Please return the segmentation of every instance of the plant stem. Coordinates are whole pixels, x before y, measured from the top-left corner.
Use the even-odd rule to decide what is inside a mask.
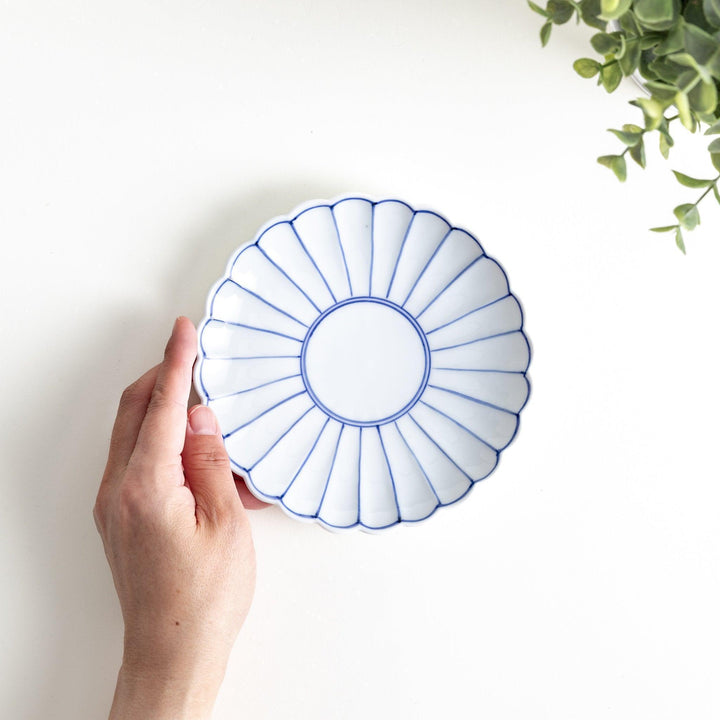
[[[717,184],[718,180],[720,180],[720,174],[714,178],[713,183],[707,187],[703,193],[694,204],[695,207],[710,193]]]

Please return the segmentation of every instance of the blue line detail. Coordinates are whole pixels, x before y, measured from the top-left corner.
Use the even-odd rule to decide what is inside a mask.
[[[424,477],[427,483],[438,502],[438,504],[442,504],[439,496],[434,487],[434,486],[418,458],[398,426],[397,422],[394,422],[397,431],[414,460]]]
[[[248,471],[253,470],[277,445],[308,413],[315,409],[315,408],[311,406],[300,415],[272,444],[261,457],[256,460],[254,464],[248,467]]]
[[[348,288],[351,296],[354,295],[349,270],[339,229],[334,212],[334,206],[328,206],[330,209],[332,219],[336,234],[337,239],[344,265],[348,284]]]
[[[391,481],[397,514],[398,522],[402,520],[401,515],[397,494],[396,486],[395,484],[391,466],[386,451],[379,425],[376,426],[376,427],[381,446]]]
[[[283,493],[277,497],[282,500],[290,489],[309,459],[316,447],[331,418],[327,418],[314,442],[303,461]]]
[[[368,295],[372,297],[372,282],[374,259],[374,235],[375,213],[375,205],[374,202],[371,206],[371,217],[370,240],[371,244],[370,257],[369,279],[368,290]]]
[[[434,348],[431,352],[438,352],[465,346],[504,336],[515,334],[522,331],[518,329],[512,330],[494,334],[468,341],[438,348]]]
[[[359,427],[359,443],[358,452],[357,475],[358,482],[357,485],[357,524],[360,524],[361,506],[361,470],[362,448],[362,438],[363,428]]]
[[[293,223],[289,222],[290,226],[294,234],[302,248],[325,285],[334,302],[338,302],[325,277],[318,267],[314,259],[307,249]],[[319,308],[315,307],[320,311]]]
[[[259,389],[287,380],[303,376],[299,373],[290,375],[268,381],[246,389],[215,396],[211,399],[214,401],[228,398],[252,392]]]
[[[316,318],[306,334],[302,347],[300,357],[300,369],[305,387],[313,402],[326,414],[339,422],[359,427],[370,427],[384,424],[394,421],[409,411],[420,398],[427,384],[431,367],[431,352],[423,331],[413,316],[395,303],[384,298],[356,296],[344,300],[329,308]],[[396,311],[409,321],[417,333],[421,341],[425,357],[425,366],[424,373],[417,391],[411,400],[401,409],[389,416],[369,421],[360,421],[342,416],[328,408],[317,396],[313,390],[307,376],[306,356],[309,341],[318,326],[329,314],[346,305],[357,302],[372,303],[386,306]]]
[[[278,336],[302,343],[302,339],[277,331],[236,322],[234,322],[213,317],[211,318],[211,322],[219,323],[230,326],[237,327]]]
[[[299,355],[273,355],[251,356],[211,356],[206,354],[206,358],[210,360],[251,360],[274,359],[292,359],[299,358]],[[205,352],[204,347],[202,352]]]
[[[456,425],[464,430],[497,454],[501,451],[497,448],[496,448],[464,425],[449,415],[423,400],[420,400],[421,403],[444,417]]]
[[[459,465],[419,423],[410,413],[408,416],[422,432],[455,467],[468,479],[471,484],[474,482],[471,476]]]
[[[387,291],[385,297],[388,298],[392,288],[403,250],[415,219],[417,213],[414,212],[408,224],[400,246]]]
[[[426,333],[428,335],[455,323],[474,313],[481,311],[498,303],[512,296],[508,293],[499,298],[469,311],[450,321],[436,327]]]
[[[461,372],[476,372],[493,373],[514,374],[518,374],[525,375],[526,370],[521,371],[507,370],[503,370],[483,368],[459,368],[435,366],[435,370],[445,370]]]
[[[451,394],[495,410],[503,412],[517,417],[518,413],[512,411],[506,408],[501,407],[486,401],[484,401],[466,394],[444,387],[439,386],[432,384],[428,384],[428,387]]]
[[[458,274],[443,287],[436,295],[415,317],[418,318],[455,282],[466,272],[477,263],[488,257],[485,255],[481,255],[475,259],[461,270]]]
[[[275,409],[281,405],[301,395],[306,394],[305,389],[284,399],[265,410],[247,422],[237,427],[228,433],[223,435],[223,439],[226,439],[243,428],[246,427],[256,421],[261,417]]]
[[[243,286],[232,278],[228,278],[228,281],[232,283],[242,290],[246,292],[282,314],[297,322],[301,325],[307,328],[308,325],[289,313],[283,310],[256,293]]]
[[[320,309],[298,283],[277,263],[269,257],[260,244],[262,237],[257,244],[258,249],[269,262],[299,291],[318,312],[322,312]],[[282,222],[277,224],[283,224]]]
[[[337,456],[339,446],[343,432],[346,426],[342,424],[335,447],[330,467],[328,473],[323,492],[315,516],[319,517],[322,507],[328,488]]]
[[[454,229],[455,228],[450,228],[445,234],[418,275],[404,300],[400,305],[404,307],[424,274]]]

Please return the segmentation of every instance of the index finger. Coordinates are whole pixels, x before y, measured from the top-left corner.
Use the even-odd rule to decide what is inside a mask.
[[[152,368],[141,377],[125,389],[121,398],[112,432],[106,467],[102,482],[108,484],[116,480],[127,465],[135,447],[140,429],[145,416],[152,392],[156,382],[159,365]]]
[[[164,359],[159,367],[156,382],[138,436],[132,460],[167,466],[180,461],[185,439],[187,419],[187,404],[191,386],[193,364],[197,353],[197,340],[194,325],[187,317],[179,317],[176,321],[165,351]]]

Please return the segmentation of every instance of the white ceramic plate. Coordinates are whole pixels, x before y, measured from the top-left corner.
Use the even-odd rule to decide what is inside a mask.
[[[370,531],[425,519],[438,508],[455,502],[495,469],[500,454],[516,436],[520,412],[528,399],[530,347],[523,330],[523,313],[503,270],[468,232],[451,226],[441,215],[394,200],[372,201],[363,197],[345,197],[331,202],[315,201],[266,224],[252,241],[239,248],[209,295],[206,316],[201,326],[195,380],[199,395],[217,414],[233,467],[259,499],[278,504],[292,517],[316,521],[331,529],[358,527]]]

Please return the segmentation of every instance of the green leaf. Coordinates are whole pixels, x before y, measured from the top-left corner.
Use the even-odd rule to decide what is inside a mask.
[[[718,44],[714,37],[695,25],[685,23],[683,27],[684,43],[685,50],[696,59],[699,64],[705,64],[710,56],[718,49]]]
[[[572,4],[566,0],[548,0],[547,7],[548,14],[553,23],[560,25],[569,21],[574,13],[574,8]]]
[[[573,67],[580,76],[584,78],[592,78],[600,72],[602,66],[598,61],[588,58],[580,58],[574,62]]]
[[[592,36],[590,41],[592,46],[595,51],[604,56],[610,54],[615,53],[621,48],[621,42],[617,33],[613,34],[602,32]]]
[[[720,138],[716,138],[708,147],[708,151],[711,156],[711,161],[714,167],[720,172]]]
[[[709,187],[713,184],[714,180],[697,179],[684,174],[677,171],[673,170],[674,175],[680,184],[686,187],[696,189]]]
[[[678,78],[675,84],[677,89],[685,93],[688,93],[701,81],[700,77],[696,71],[691,69],[683,72]]]
[[[715,82],[711,80],[710,82],[700,81],[688,94],[690,105],[693,111],[701,115],[713,112],[717,106],[718,100],[718,94]]]
[[[679,76],[683,72],[685,67],[671,60],[670,57],[658,57],[649,61],[647,67],[658,79],[670,84],[674,84]],[[641,56],[641,63],[647,57]],[[654,77],[648,77],[650,81]]]
[[[660,56],[682,51],[684,48],[684,40],[682,30],[682,23],[677,23],[668,32],[659,34],[662,41],[654,47],[654,54]]]
[[[654,130],[658,128],[664,119],[664,106],[659,102],[652,98],[639,98],[631,102],[642,109],[645,119],[646,130]]]
[[[658,128],[658,132],[659,132],[665,135],[668,141],[669,146],[673,147],[674,143],[670,133],[670,127],[669,123],[667,119],[663,118],[663,119]]]
[[[651,92],[653,99],[662,103],[671,103],[674,99],[677,89],[674,85],[664,82],[649,80],[645,84],[646,88]]]
[[[709,124],[715,120],[715,116],[713,112],[702,112],[696,111],[697,119],[700,123]]]
[[[650,30],[663,31],[670,29],[677,22],[678,15],[679,3],[675,0],[634,0],[633,9],[636,18],[639,23]]]
[[[715,28],[720,28],[720,0],[703,0],[703,8],[704,14],[708,22]]]
[[[720,41],[713,36],[694,25],[685,22],[683,32],[685,51],[694,58],[698,66],[714,77],[720,79]],[[703,79],[708,80],[705,76]]]
[[[608,93],[612,93],[619,85],[623,76],[617,60],[607,65],[603,66],[600,72],[600,80],[602,85]]]
[[[700,224],[700,217],[696,204],[685,203],[676,207],[673,211],[681,226],[688,230],[692,230]]]
[[[682,9],[681,14],[685,22],[695,25],[708,32],[713,33],[713,28],[706,18],[702,6],[702,0],[681,0]]]
[[[663,157],[667,160],[669,156],[669,152],[674,142],[670,136],[664,133],[660,133],[659,138],[659,143],[660,151]]]
[[[667,59],[675,63],[675,64],[694,69],[704,81],[709,81],[713,78],[709,68],[701,64],[690,54],[682,52],[667,56]]]
[[[626,13],[630,8],[632,4],[632,0],[600,0],[601,10],[600,18],[607,21],[617,19]]]
[[[601,4],[600,0],[581,0],[580,5],[580,15],[584,23],[590,27],[600,30],[605,30],[607,23],[600,18],[601,10]]]
[[[688,97],[684,92],[678,91],[675,97],[675,104],[677,108],[681,122],[690,132],[694,132],[696,128],[696,124],[691,112]]]
[[[628,77],[634,73],[638,68],[641,56],[641,50],[640,43],[636,40],[630,40],[625,45],[625,51],[623,55],[618,57],[621,70],[624,76]]]
[[[707,129],[704,134],[707,135],[711,135],[720,134],[720,120],[718,120]]]
[[[639,72],[643,78],[650,80],[651,79],[658,79],[658,75],[652,68],[652,61],[650,57],[650,53],[641,53],[641,57],[639,67]]]
[[[552,24],[549,20],[541,27],[540,32],[541,46],[545,47],[549,41],[552,29]]]
[[[644,33],[636,21],[633,12],[627,12],[617,19],[624,36],[638,37]]]
[[[629,147],[632,147],[638,144],[642,140],[643,131],[637,132],[630,132],[622,130],[608,129],[608,132],[612,133],[624,144]]]
[[[713,186],[713,193],[718,203],[720,204],[720,192],[716,183]]]
[[[662,233],[669,232],[674,230],[679,227],[677,226],[679,225],[672,225],[668,226],[664,226],[651,228],[650,229],[651,232]]]
[[[619,155],[609,155],[605,156],[597,157],[597,162],[602,165],[611,169],[618,179],[622,182],[626,181],[627,173],[626,163],[623,156]]]
[[[661,41],[663,40],[664,34],[658,33],[648,32],[648,33],[638,38],[641,46],[641,50],[646,50],[652,48],[656,48]],[[655,54],[659,54],[656,51]]]
[[[683,254],[686,254],[686,250],[681,229],[680,227],[676,227],[675,238],[676,246],[681,250]]]
[[[644,143],[642,139],[637,144],[629,148],[629,153],[631,157],[643,170],[646,166],[646,162]]]
[[[614,53],[615,59],[619,59],[625,55],[626,49],[626,42],[625,37],[622,33],[618,33],[618,38],[620,42],[620,46],[618,50]]]
[[[534,11],[543,17],[548,18],[549,16],[548,12],[538,5],[530,0],[527,0],[529,7]]]

